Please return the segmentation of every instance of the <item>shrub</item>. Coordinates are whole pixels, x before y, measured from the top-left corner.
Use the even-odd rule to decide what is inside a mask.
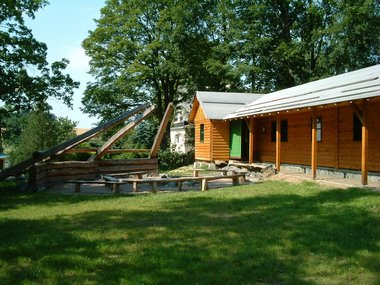
[[[194,151],[190,151],[186,153],[181,153],[169,151],[171,150],[169,149],[165,150],[160,150],[158,154],[158,158],[159,164],[161,169],[165,170],[169,170],[181,167],[182,166],[188,165],[193,163],[194,161]]]

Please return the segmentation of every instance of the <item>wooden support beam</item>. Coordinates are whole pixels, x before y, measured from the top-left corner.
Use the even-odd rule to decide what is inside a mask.
[[[311,162],[312,178],[314,179],[316,178],[317,164],[317,131],[316,122],[317,118],[316,116],[315,109],[313,109],[312,114],[312,137],[311,156]]]
[[[153,144],[151,149],[150,156],[152,158],[156,157],[165,131],[167,125],[169,121],[174,108],[173,104],[171,101],[168,105],[163,118],[161,122],[157,133]]]
[[[103,146],[98,149],[96,154],[92,155],[89,159],[89,161],[93,161],[94,159],[98,159],[105,155],[110,148],[118,141],[129,132],[133,130],[138,124],[148,116],[155,110],[155,106],[151,106],[151,107],[145,110],[142,114],[137,117],[132,121],[122,128],[107,141]]]
[[[352,102],[350,105],[356,115],[362,124],[362,125],[364,124],[363,121],[363,113],[359,108],[355,102]]]
[[[281,158],[281,125],[280,116],[277,116],[276,121],[276,169],[279,173],[280,170]]]
[[[369,134],[368,127],[368,104],[366,100],[362,101],[363,106],[362,117],[363,121],[362,122],[362,139],[361,160],[361,179],[362,185],[367,185],[368,183],[368,138]]]
[[[252,117],[249,121],[249,158],[249,164],[251,164],[254,162],[255,146],[255,131],[256,133],[255,126],[255,122],[253,118]]]
[[[6,169],[0,172],[0,181],[5,179],[10,176],[14,176],[18,175],[24,171],[24,170],[38,162],[50,159],[60,155],[64,153],[83,142],[84,142],[96,136],[110,128],[115,126],[124,121],[128,118],[136,114],[149,107],[149,104],[143,104],[132,110],[127,112],[100,125],[76,137],[45,151],[36,153],[33,157],[20,163]]]
[[[150,152],[150,149],[109,149],[108,148],[107,153],[133,153],[146,152]],[[65,153],[93,153],[97,152],[98,148],[79,148],[77,149],[71,149]]]

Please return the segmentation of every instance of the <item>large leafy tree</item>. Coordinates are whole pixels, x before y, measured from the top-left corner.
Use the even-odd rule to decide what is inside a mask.
[[[160,0],[149,1],[125,0],[108,0],[97,23],[97,27],[83,43],[87,53],[91,58],[91,72],[96,78],[94,82],[89,84],[83,101],[87,112],[105,117],[140,103],[148,101],[158,106],[159,119],[169,101],[177,102],[185,98],[192,97],[195,89],[205,89],[217,91],[246,90],[257,92],[266,92],[289,87],[317,79],[379,63],[380,28],[379,0],[253,0],[178,1]]]
[[[327,0],[257,0],[253,1],[237,0],[235,8],[238,14],[237,28],[239,32],[237,38],[240,45],[238,60],[245,85],[253,91],[270,91],[284,88],[340,73],[353,70],[375,64],[380,62],[379,56],[380,30],[378,29],[380,17],[380,8],[378,0],[361,0],[357,1],[345,0],[341,1]]]
[[[62,100],[65,103],[70,106],[70,102],[73,92],[73,88],[78,87],[79,83],[72,80],[69,75],[62,73],[69,62],[65,59],[49,64],[46,59],[47,53],[47,48],[45,44],[36,40],[33,35],[30,29],[25,25],[24,18],[26,16],[33,18],[37,10],[47,4],[47,0],[12,0],[12,1],[0,1],[0,101],[2,108],[2,113],[18,111],[24,109],[30,109],[36,106],[46,108],[47,106],[46,100],[50,97]]]
[[[91,57],[90,66],[90,72],[96,80],[88,85],[85,94],[83,101],[87,112],[107,117],[143,102],[151,102],[157,106],[157,115],[160,119],[168,103],[172,101],[177,102],[187,99],[194,90],[206,83],[205,79],[207,72],[202,63],[210,48],[205,32],[207,28],[205,21],[206,16],[209,10],[209,1],[192,0],[188,1],[156,0],[133,0],[123,1],[109,0],[101,11],[101,16],[97,23],[97,27],[83,43],[86,53]]]

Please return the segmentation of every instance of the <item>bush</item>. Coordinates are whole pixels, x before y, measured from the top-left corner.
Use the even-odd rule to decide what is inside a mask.
[[[181,153],[169,151],[171,150],[169,149],[165,150],[160,150],[158,154],[158,159],[160,168],[164,170],[169,170],[178,168],[187,165],[192,164],[194,161],[194,151],[190,151],[186,153]]]

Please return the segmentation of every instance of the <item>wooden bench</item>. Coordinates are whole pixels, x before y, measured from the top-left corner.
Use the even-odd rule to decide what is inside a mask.
[[[228,172],[233,172],[231,173],[236,174],[236,172],[231,170],[221,169],[193,169],[193,175],[194,177],[198,177],[199,176],[199,172],[203,171],[208,172],[217,172],[222,173],[223,176],[226,176]]]
[[[133,172],[118,173],[106,174],[101,174],[100,176],[101,180],[106,180],[110,177],[117,177],[132,176],[137,176],[137,178],[142,179],[142,178],[144,174],[148,174],[152,172],[153,171],[137,171]]]
[[[93,181],[79,180],[71,180],[67,183],[75,183],[75,192],[79,194],[82,184],[99,184],[110,185],[114,194],[119,194],[119,186],[124,184],[131,183],[133,192],[138,192],[138,184],[145,183],[149,183],[151,186],[151,193],[157,193],[157,185],[163,183],[176,182],[179,191],[182,191],[182,183],[188,181],[201,181],[201,191],[205,191],[208,190],[208,182],[221,179],[231,179],[234,186],[239,184],[239,179],[245,180],[245,174],[231,174],[233,175],[215,176],[191,177],[158,178],[160,177],[140,179],[138,178],[133,178],[115,179],[111,181],[103,181],[97,180]]]
[[[117,181],[96,180],[69,180],[68,183],[72,183],[75,184],[75,191],[76,193],[80,193],[81,191],[81,186],[84,184],[102,184],[106,186],[110,186],[114,194],[118,194],[119,192],[119,188],[120,184],[125,184],[125,183]]]

